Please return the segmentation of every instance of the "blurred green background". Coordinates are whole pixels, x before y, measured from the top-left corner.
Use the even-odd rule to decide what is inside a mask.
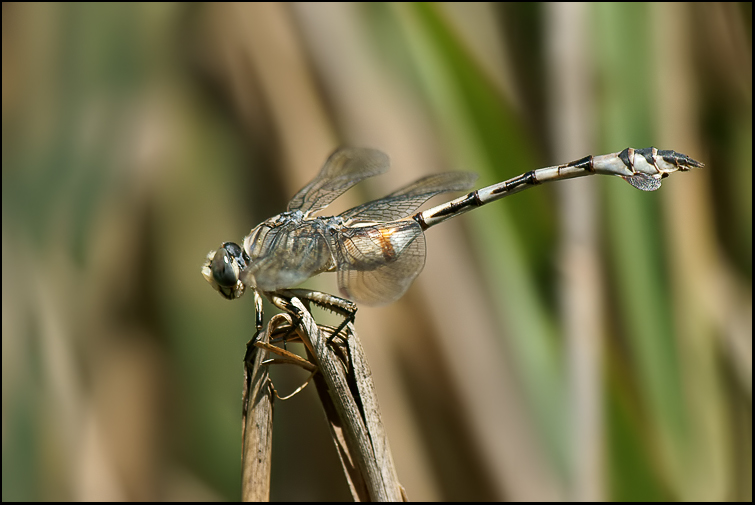
[[[284,210],[288,199],[315,174],[332,149],[345,144],[379,148],[392,156],[392,172],[362,184],[332,205],[335,212],[384,194],[417,177],[445,170],[475,170],[481,187],[535,168],[632,147],[674,149],[706,163],[706,168],[670,177],[656,193],[638,192],[618,178],[597,177],[546,185],[485,207],[427,232],[427,266],[404,298],[385,308],[361,308],[355,324],[370,360],[400,480],[413,500],[752,500],[752,4],[119,4],[2,4],[2,303],[2,500],[239,500],[242,358],[254,328],[252,299],[226,302],[206,284],[199,272],[205,254],[226,240],[239,241],[257,223]],[[350,498],[313,387],[275,406],[272,500],[346,500]],[[279,366],[272,373],[281,395],[294,389],[307,374]],[[306,285],[336,293],[334,276],[326,273]]]

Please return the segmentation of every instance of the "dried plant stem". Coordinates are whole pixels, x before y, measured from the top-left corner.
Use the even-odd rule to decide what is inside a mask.
[[[333,419],[330,414],[331,426],[354,498],[360,501],[405,501],[404,492],[398,481],[387,439],[383,428],[370,371],[353,327],[349,323],[348,352],[350,360],[348,374],[345,365],[327,344],[327,336],[320,330],[309,311],[296,296],[289,299],[299,323],[297,329],[303,341],[313,355],[325,383],[337,418]],[[359,473],[355,480],[352,474],[354,465]],[[363,495],[361,480],[368,495]],[[326,414],[330,408],[325,404]]]
[[[242,501],[269,501],[270,491],[272,436],[273,402],[273,393],[269,383],[267,366],[262,364],[265,352],[254,345],[255,341],[268,343],[270,327],[258,334],[247,344],[247,351],[244,362],[245,368],[245,384],[243,396],[242,435],[243,446],[242,451]]]

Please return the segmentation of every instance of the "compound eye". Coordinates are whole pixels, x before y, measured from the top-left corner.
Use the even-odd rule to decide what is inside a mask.
[[[228,287],[232,287],[237,284],[238,279],[237,268],[234,268],[235,260],[225,248],[222,247],[218,249],[213,257],[211,264],[212,277],[219,286]]]
[[[225,242],[223,245],[223,249],[227,250],[232,256],[237,257],[241,256],[242,255],[242,251],[241,247],[237,244],[233,242]]]

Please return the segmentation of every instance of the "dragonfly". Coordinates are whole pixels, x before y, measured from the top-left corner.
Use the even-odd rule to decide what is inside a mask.
[[[254,293],[257,328],[262,328],[262,295],[283,309],[286,297],[299,296],[345,316],[345,321],[332,335],[336,335],[349,322],[353,322],[357,307],[354,302],[371,306],[385,305],[400,298],[423,269],[426,256],[425,231],[441,222],[520,191],[548,182],[599,174],[618,176],[643,192],[660,189],[662,179],[677,171],[687,171],[704,165],[684,154],[671,150],[625,148],[620,152],[597,156],[589,156],[564,164],[533,170],[502,182],[473,191],[461,197],[421,212],[416,211],[429,199],[442,193],[471,190],[478,175],[470,172],[446,172],[423,177],[382,198],[354,207],[336,216],[318,215],[333,201],[360,181],[387,172],[390,158],[381,151],[368,148],[343,147],[332,153],[315,178],[295,195],[288,204],[287,210],[259,224],[244,238],[242,244],[227,242],[208,254],[201,270],[203,276],[225,299],[237,299],[250,290]],[[336,272],[339,290],[344,298],[314,291],[292,289],[306,280],[323,272]]]

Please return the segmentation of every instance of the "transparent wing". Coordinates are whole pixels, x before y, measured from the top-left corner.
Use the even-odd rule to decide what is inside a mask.
[[[337,273],[339,289],[343,295],[359,303],[370,305],[382,305],[392,302],[401,297],[424,267],[426,250],[424,236],[419,224],[413,220],[407,220],[364,227],[344,227],[338,236]]]
[[[311,214],[324,208],[343,193],[363,179],[384,173],[389,169],[389,159],[387,155],[375,149],[346,147],[338,149],[329,157],[316,177],[306,186],[296,194],[288,204],[288,210],[300,210],[306,214]]]
[[[471,188],[477,178],[477,174],[469,172],[449,172],[424,177],[398,190],[383,198],[363,204],[346,211],[340,215],[345,221],[392,221],[409,216],[430,198],[444,192],[467,190]]]

